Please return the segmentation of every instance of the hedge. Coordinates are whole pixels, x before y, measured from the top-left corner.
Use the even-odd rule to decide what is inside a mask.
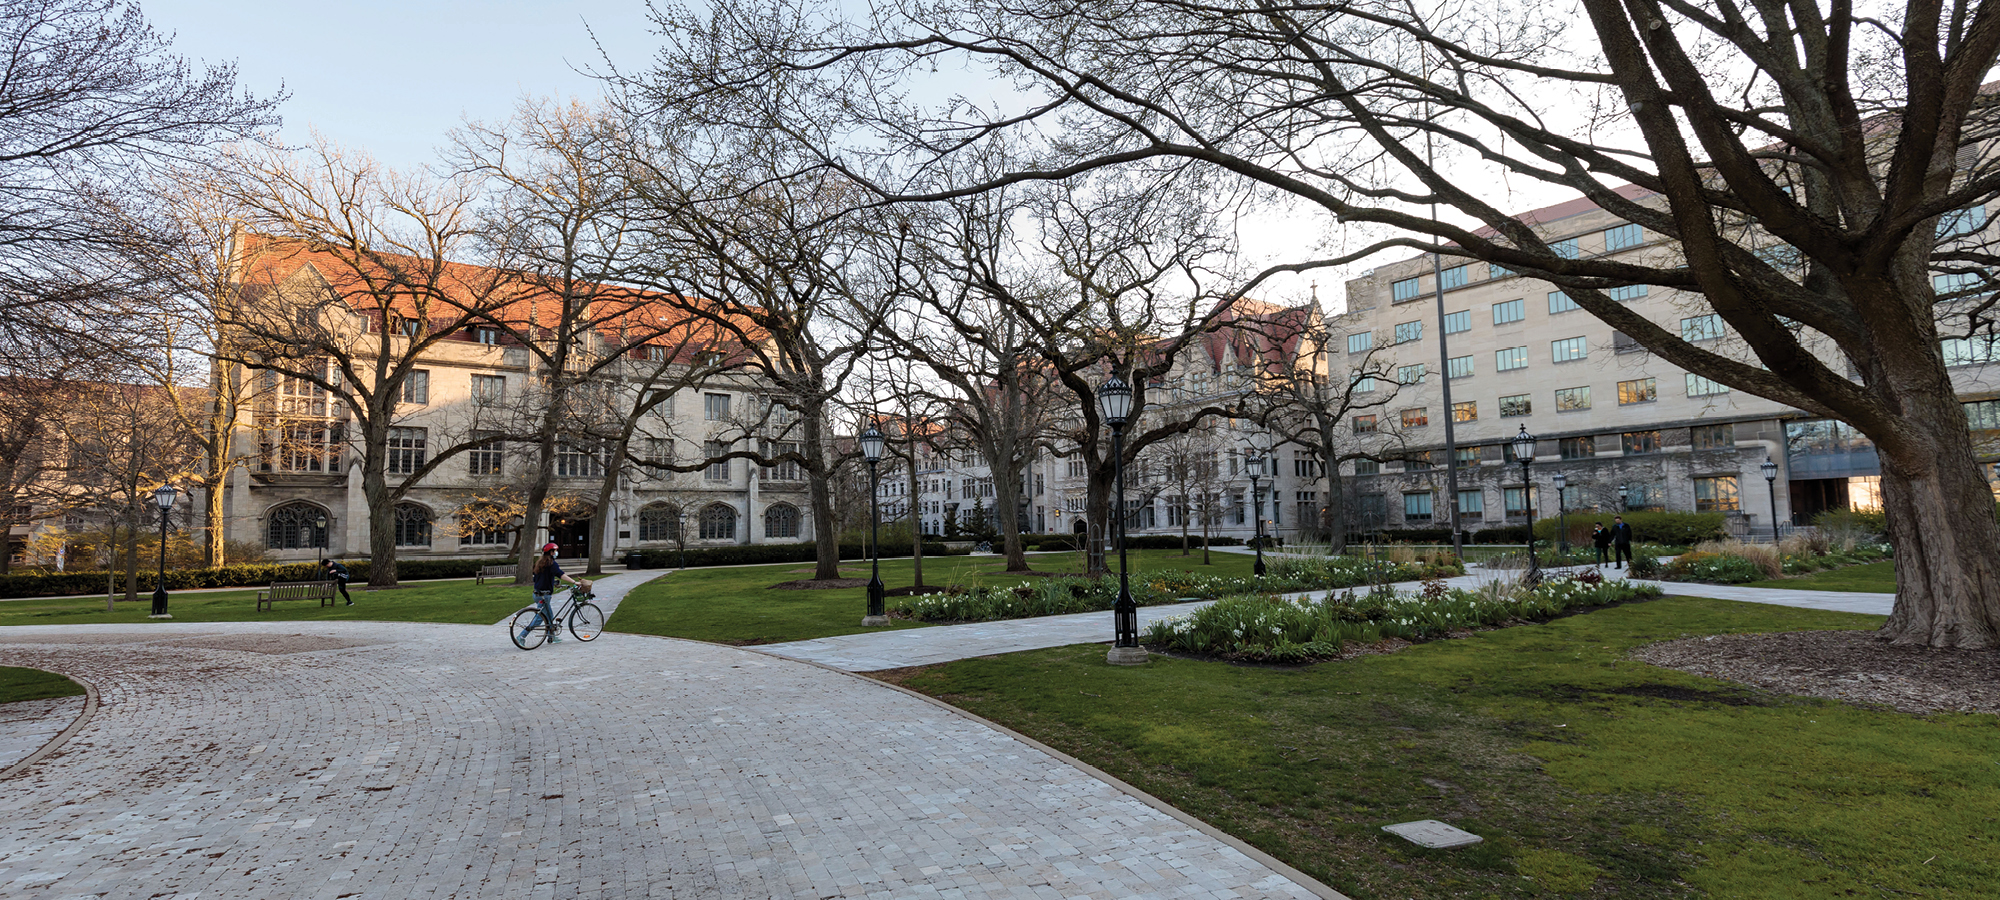
[[[204,588],[262,586],[275,581],[304,581],[321,580],[322,566],[316,562],[276,564],[247,564],[210,568],[168,570],[164,584],[169,591]],[[0,598],[102,594],[107,585],[107,573],[98,571],[0,576]],[[398,578],[410,580],[473,577],[482,566],[510,563],[510,559],[437,560],[398,560]],[[349,570],[355,583],[364,583],[368,576],[368,560],[342,561]],[[139,592],[149,596],[155,587],[155,572],[141,571],[138,578]],[[122,593],[126,581],[122,572],[112,577],[112,591]]]
[[[791,544],[739,545],[720,547],[690,548],[684,552],[676,549],[648,549],[639,551],[636,568],[675,568],[680,566],[684,557],[687,567],[698,567],[795,562],[812,562],[817,560],[817,545],[811,541]],[[886,541],[880,546],[883,558],[911,557],[911,543]],[[843,543],[840,547],[840,559],[849,560],[870,558],[865,544]],[[925,556],[965,555],[970,549],[951,551],[943,543],[924,542]]]
[[[1635,541],[1688,547],[1705,541],[1724,539],[1724,514],[1719,512],[1683,512],[1629,511],[1622,513],[1579,513],[1568,516],[1572,542],[1587,541],[1591,524],[1601,522],[1609,530],[1614,515],[1622,515],[1624,521],[1632,527]],[[1552,517],[1538,520],[1535,524],[1535,532],[1539,540],[1554,540],[1559,530],[1559,519]]]
[[[1042,551],[1071,551],[1079,549],[1079,539],[1074,534],[1050,534],[1044,535],[1022,534],[1023,546]],[[1126,546],[1130,549],[1178,550],[1182,548],[1182,538],[1177,534],[1128,535]],[[1233,537],[1213,537],[1207,541],[1209,546],[1239,546],[1244,544],[1244,539]],[[1198,534],[1189,534],[1186,546],[1190,549],[1200,549],[1203,545],[1203,538]]]

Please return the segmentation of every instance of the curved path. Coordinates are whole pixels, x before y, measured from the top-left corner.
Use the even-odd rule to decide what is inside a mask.
[[[1339,895],[1133,796],[1081,767],[965,715],[876,682],[726,646],[617,634],[520,653],[497,627],[387,623],[147,624],[126,626],[29,626],[0,630],[0,664],[50,668],[94,684],[101,705],[74,737],[0,787],[0,891],[10,898],[133,897],[272,898],[534,897],[1301,898]]]

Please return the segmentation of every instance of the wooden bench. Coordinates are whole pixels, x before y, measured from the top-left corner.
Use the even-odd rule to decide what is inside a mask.
[[[257,610],[271,609],[274,602],[286,600],[318,599],[322,607],[332,605],[338,587],[334,581],[315,581],[311,582],[273,582],[265,589],[259,591],[257,598]]]
[[[511,584],[515,578],[518,571],[518,564],[513,563],[481,566],[477,576],[476,584],[483,585],[490,579],[504,579]]]

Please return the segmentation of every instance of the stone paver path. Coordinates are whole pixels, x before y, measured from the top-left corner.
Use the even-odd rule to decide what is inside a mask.
[[[4,771],[35,752],[69,726],[85,708],[85,697],[73,696],[0,704],[0,771]]]
[[[0,891],[12,900],[86,897],[317,898],[830,898],[1301,898],[1336,895],[1034,746],[954,711],[875,682],[736,648],[616,633],[521,653],[491,626],[288,622],[15,627],[0,631],[0,664],[48,668],[95,684],[100,706],[80,732],[0,789]]]

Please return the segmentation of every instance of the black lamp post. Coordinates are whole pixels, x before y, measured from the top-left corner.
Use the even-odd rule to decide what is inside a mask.
[[[872,570],[871,579],[867,587],[868,606],[867,613],[862,622],[863,626],[880,626],[889,624],[885,609],[885,587],[879,574],[879,527],[877,466],[884,449],[885,438],[872,424],[859,438],[864,458],[869,466],[871,485],[871,548]]]
[[[1253,543],[1256,555],[1256,559],[1253,571],[1255,576],[1262,577],[1266,574],[1266,568],[1262,553],[1263,541],[1263,521],[1259,480],[1265,464],[1265,459],[1258,448],[1253,447],[1245,461],[1252,485]]]
[[[1779,539],[1779,523],[1775,498],[1775,482],[1778,466],[1767,453],[1767,459],[1759,466],[1767,482],[1772,522],[1773,526],[1773,543],[1777,543]]]
[[[163,484],[155,490],[154,498],[160,513],[160,544],[156,582],[156,588],[152,596],[152,610],[149,618],[161,619],[172,618],[168,611],[168,593],[164,586],[164,564],[170,514],[177,497],[177,490],[172,484]]]
[[[1535,538],[1533,528],[1535,515],[1532,500],[1532,487],[1530,479],[1530,465],[1535,452],[1536,438],[1528,433],[1523,425],[1512,442],[1513,449],[1523,468],[1523,504],[1527,514],[1528,530],[1528,568],[1523,582],[1531,587],[1540,584],[1542,577],[1536,555]]]
[[[1566,556],[1571,548],[1567,539],[1566,514],[1566,497],[1564,493],[1566,484],[1566,473],[1558,472],[1552,476],[1552,482],[1558,491],[1559,507],[1559,529],[1558,546],[1559,552]]]
[[[315,523],[317,530],[319,557],[323,567],[328,541],[327,527],[329,523],[326,515],[322,513],[317,516]]]
[[[1146,662],[1146,651],[1138,643],[1136,605],[1130,593],[1125,534],[1125,514],[1122,445],[1122,433],[1130,415],[1133,404],[1133,389],[1115,374],[1098,388],[1098,396],[1103,416],[1112,429],[1115,482],[1115,509],[1113,514],[1119,547],[1120,589],[1114,608],[1114,644],[1106,657],[1111,664],[1131,665]]]

